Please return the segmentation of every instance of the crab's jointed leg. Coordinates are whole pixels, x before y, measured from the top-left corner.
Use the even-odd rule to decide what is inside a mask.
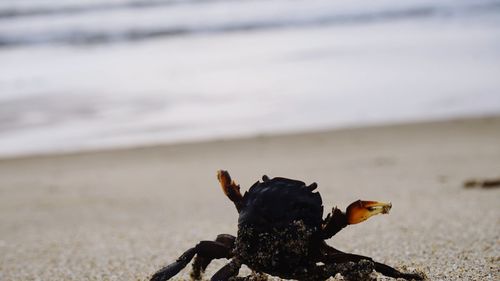
[[[232,261],[227,264],[215,273],[210,280],[213,281],[225,281],[229,280],[229,278],[238,276],[239,271],[241,266],[240,262],[234,259]]]
[[[412,273],[405,273],[401,272],[390,266],[377,262],[373,261],[373,259],[369,257],[353,254],[345,253],[330,246],[324,243],[322,247],[322,255],[319,260],[327,264],[337,264],[349,262],[358,262],[362,260],[367,260],[373,262],[374,268],[376,271],[386,276],[394,278],[402,278],[408,280],[423,280],[423,277],[421,275]]]
[[[217,173],[217,179],[218,179],[222,189],[225,194],[235,205],[238,211],[240,210],[243,197],[240,192],[240,186],[236,184],[237,183],[233,180],[232,180],[228,172],[224,170],[219,170]]]
[[[210,263],[214,258],[213,256],[208,256],[197,254],[193,262],[192,267],[191,277],[195,280],[201,280],[202,274]],[[236,237],[232,235],[228,234],[221,234],[217,236],[215,241],[223,244],[227,247],[232,250],[234,247]],[[230,253],[227,258],[231,257],[233,253]]]
[[[195,255],[202,256],[204,259],[209,260],[221,258],[232,258],[232,247],[230,247],[223,242],[213,241],[200,241],[195,247],[191,248],[186,251],[174,262],[164,267],[158,271],[151,277],[150,281],[165,281],[171,278],[181,271],[193,258]]]

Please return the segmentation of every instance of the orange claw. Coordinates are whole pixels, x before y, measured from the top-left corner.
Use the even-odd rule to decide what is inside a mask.
[[[384,214],[388,213],[392,206],[392,203],[386,203],[374,201],[363,201],[359,200],[352,203],[348,206],[346,211],[348,224],[356,224],[362,222],[366,220],[372,216],[379,214]]]
[[[240,192],[240,186],[235,183],[231,178],[228,172],[224,170],[220,170],[218,171],[217,172],[217,178],[219,181],[222,189],[225,194],[230,200],[234,202],[238,202],[242,200],[242,196]]]

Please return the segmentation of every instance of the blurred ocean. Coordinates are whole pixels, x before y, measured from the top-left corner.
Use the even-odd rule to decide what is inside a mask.
[[[130,146],[145,144],[224,138],[395,122],[500,114],[500,0],[353,0],[142,0],[1,0],[0,5],[0,156],[5,156]]]

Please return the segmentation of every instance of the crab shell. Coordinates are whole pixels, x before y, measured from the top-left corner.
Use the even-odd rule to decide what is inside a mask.
[[[239,209],[238,230],[235,253],[242,261],[255,270],[284,277],[292,273],[296,275],[298,271],[306,269],[314,259],[310,258],[311,252],[322,240],[319,234],[321,228],[323,213],[322,199],[319,193],[313,191],[316,187],[316,183],[306,187],[305,182],[284,178],[276,178],[270,179],[263,177],[264,181],[255,183],[244,195]]]

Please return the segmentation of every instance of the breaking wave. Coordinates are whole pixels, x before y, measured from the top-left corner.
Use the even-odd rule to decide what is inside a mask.
[[[281,28],[293,28],[323,25],[350,24],[432,17],[457,17],[480,13],[497,13],[500,9],[500,1],[418,1],[407,2],[403,5],[396,5],[388,1],[374,1],[371,5],[353,10],[344,3],[333,1],[292,1],[286,0],[264,1],[194,0],[156,1],[126,1],[100,2],[70,6],[12,7],[0,7],[0,47],[48,44],[91,45],[145,40],[156,38],[219,33],[240,32]]]

